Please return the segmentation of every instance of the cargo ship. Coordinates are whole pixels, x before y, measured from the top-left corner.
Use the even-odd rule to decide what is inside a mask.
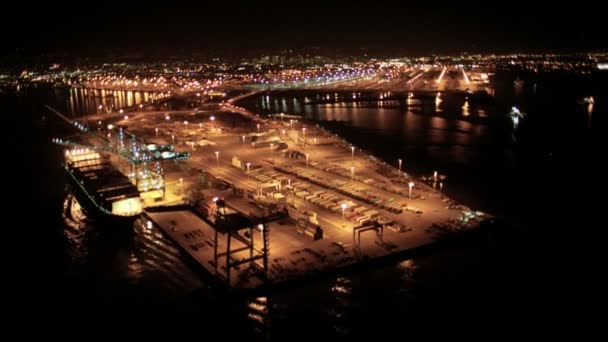
[[[108,159],[96,151],[85,148],[71,149],[65,151],[65,169],[71,181],[75,185],[77,197],[85,210],[88,217],[93,219],[125,224],[131,223],[143,212],[143,203],[138,189],[128,178],[114,167]]]

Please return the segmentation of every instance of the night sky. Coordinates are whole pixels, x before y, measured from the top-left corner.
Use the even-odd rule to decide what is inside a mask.
[[[91,2],[82,1],[68,4],[18,5],[24,7],[12,9],[16,22],[4,21],[0,24],[5,38],[2,50],[5,54],[50,52],[93,54],[104,51],[170,53],[177,49],[245,54],[274,49],[319,47],[351,52],[365,51],[374,54],[415,54],[471,52],[495,52],[593,49],[605,47],[601,35],[602,14],[588,5],[553,7],[510,2],[497,8],[495,3],[463,3],[447,7],[439,3],[433,3],[423,8],[384,1],[346,2],[323,4],[302,1],[280,6],[275,2],[216,2],[210,5],[200,2],[196,4],[176,6],[164,2],[160,8],[153,2],[137,5],[109,1]]]

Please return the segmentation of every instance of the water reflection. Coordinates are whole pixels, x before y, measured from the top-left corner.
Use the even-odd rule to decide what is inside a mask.
[[[85,246],[85,239],[87,231],[87,227],[86,222],[87,218],[71,189],[68,187],[63,203],[63,208],[62,217],[65,225],[64,234],[69,246],[68,253],[72,259],[72,262],[79,263],[87,257],[88,252]]]
[[[491,107],[456,93],[437,92],[432,94],[411,92],[400,94],[392,94],[388,92],[355,93],[351,92],[336,93],[290,92],[277,92],[252,98],[241,104],[263,114],[283,113],[301,115],[309,119],[329,122],[340,122],[348,126],[382,133],[384,139],[388,139],[395,148],[407,147],[416,148],[420,146],[430,155],[441,157],[443,162],[467,163],[477,154],[470,149],[481,150],[482,141],[487,138],[487,119]],[[386,99],[390,96],[401,96],[401,101]],[[278,101],[276,107],[264,105],[270,101]]]
[[[413,281],[415,270],[416,272],[417,266],[413,259],[408,259],[398,263],[397,266],[399,269],[403,271],[401,275],[402,279],[406,282],[410,282]]]
[[[469,108],[468,97],[467,99],[466,97],[465,102],[461,108],[462,108],[462,115],[464,116],[468,116],[470,115]]]
[[[435,100],[435,111],[438,112],[442,112],[442,108],[441,110],[440,106],[443,101],[441,98],[441,92],[437,92],[437,94]]]
[[[330,318],[332,318],[333,326],[334,331],[339,334],[347,334],[351,325],[349,321],[349,313],[351,312],[352,300],[351,296],[352,290],[352,281],[345,277],[338,277],[331,288],[331,292],[335,300],[335,302],[328,311]]]
[[[524,81],[518,78],[513,82],[513,88],[514,94],[516,97],[520,97],[522,95],[523,91]]]
[[[265,337],[269,337],[270,317],[270,311],[269,298],[265,296],[261,296],[254,298],[248,299],[246,302],[247,309],[246,316],[250,321],[253,325],[253,330],[258,336]]]
[[[70,88],[68,96],[66,100],[68,110],[70,114],[77,115],[100,113],[106,113],[148,102],[166,97],[169,94],[144,91],[121,91],[105,89]]]

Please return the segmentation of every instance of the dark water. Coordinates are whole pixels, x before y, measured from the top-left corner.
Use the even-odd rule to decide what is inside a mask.
[[[579,76],[551,75],[541,77],[522,75],[524,86],[514,88],[513,75],[497,75],[496,104],[469,103],[469,116],[463,114],[464,97],[444,93],[437,113],[434,98],[421,100],[428,103],[408,109],[347,104],[307,106],[303,102],[317,93],[272,93],[265,109],[260,98],[248,99],[243,105],[266,112],[301,113],[387,161],[404,158],[406,168],[419,175],[437,170],[450,176],[445,189],[452,196],[472,206],[499,215],[504,223],[491,232],[416,257],[296,284],[254,297],[226,296],[208,286],[204,276],[197,275],[175,247],[157,231],[144,229],[138,221],[133,238],[118,238],[101,233],[103,227],[79,223],[76,209],[71,220],[65,218],[66,181],[60,169],[61,150],[48,142],[63,130],[50,120],[41,121],[41,105],[48,103],[69,111],[69,93],[43,88],[24,89],[20,94],[3,94],[1,108],[16,135],[10,140],[23,142],[18,151],[20,164],[7,192],[15,194],[17,224],[10,224],[8,229],[17,233],[17,243],[11,243],[10,282],[16,286],[10,311],[16,322],[48,324],[61,331],[67,328],[115,329],[124,328],[143,334],[170,333],[172,328],[202,338],[221,335],[267,338],[314,336],[340,337],[366,334],[407,337],[410,332],[524,331],[529,328],[540,331],[571,323],[581,312],[578,303],[588,302],[592,281],[587,272],[595,257],[590,233],[600,228],[587,217],[597,208],[588,197],[601,178],[590,176],[599,171],[607,102],[606,75]],[[518,105],[527,115],[514,142],[511,125],[504,115],[512,105]],[[591,116],[577,100],[593,94],[596,102]],[[587,253],[579,252],[583,242]]]

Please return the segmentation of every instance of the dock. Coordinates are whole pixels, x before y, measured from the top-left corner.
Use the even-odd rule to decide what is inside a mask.
[[[445,176],[416,178],[406,173],[407,165],[390,165],[323,129],[294,119],[252,120],[243,126],[229,126],[230,116],[242,114],[217,112],[185,114],[176,113],[166,114],[134,112],[128,120],[129,130],[141,137],[160,143],[175,143],[176,150],[188,151],[192,156],[186,161],[172,161],[164,166],[166,190],[164,198],[144,198],[146,224],[156,226],[173,241],[206,273],[231,290],[256,289],[342,269],[371,261],[399,255],[435,244],[448,236],[477,229],[493,217],[455,202],[441,192]]]

